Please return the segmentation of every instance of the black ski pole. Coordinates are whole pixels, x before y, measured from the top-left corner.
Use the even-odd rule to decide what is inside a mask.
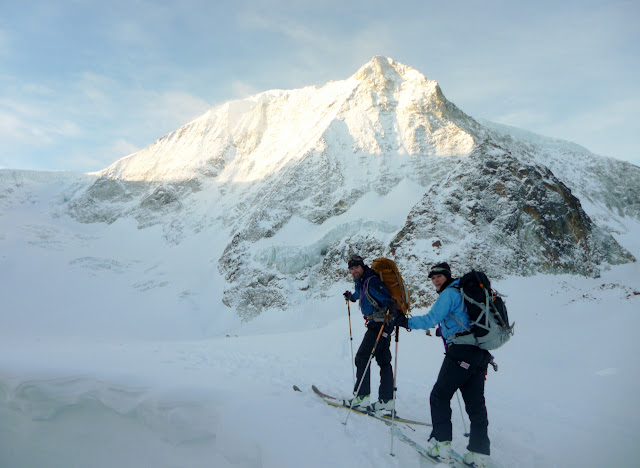
[[[391,441],[390,456],[396,456],[393,452],[394,438],[394,434],[393,429],[395,422],[395,415],[396,411],[395,408],[397,392],[397,360],[398,352],[399,330],[400,326],[395,326],[395,347],[394,368],[393,391],[393,398],[392,419],[390,429],[391,437]]]
[[[352,357],[351,362],[352,366],[353,384],[355,387],[355,367],[354,363],[353,344],[352,329],[351,325],[350,310],[350,301],[348,298],[346,301],[348,309],[348,315],[349,329],[350,337],[351,355]]]

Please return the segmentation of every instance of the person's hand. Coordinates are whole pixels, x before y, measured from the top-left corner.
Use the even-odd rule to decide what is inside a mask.
[[[351,292],[349,291],[345,291],[343,295],[345,299],[345,300],[350,301],[351,299]]]
[[[401,310],[395,298],[390,298],[392,299],[388,302],[387,307],[388,312],[392,315],[397,311],[401,311]]]
[[[408,318],[399,310],[397,310],[393,312],[393,317],[391,323],[394,327],[399,326],[408,329]]]

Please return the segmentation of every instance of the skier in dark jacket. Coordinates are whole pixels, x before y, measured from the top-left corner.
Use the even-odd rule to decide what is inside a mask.
[[[431,413],[433,428],[430,438],[429,454],[446,462],[451,456],[452,425],[451,420],[451,400],[455,392],[460,389],[470,421],[470,437],[465,456],[465,464],[479,468],[487,466],[490,452],[490,442],[488,436],[488,420],[484,394],[485,377],[491,357],[489,352],[476,346],[455,344],[452,341],[456,334],[466,332],[470,327],[470,321],[462,296],[456,287],[460,280],[452,278],[448,263],[439,263],[431,269],[429,275],[439,297],[426,315],[408,318],[401,313],[394,313],[393,324],[411,329],[427,329],[438,326],[437,334],[441,335],[445,342],[446,354],[436,382],[430,396]]]
[[[353,400],[344,400],[343,404],[350,407],[353,401],[353,408],[365,410],[369,407],[374,410],[385,414],[391,412],[393,408],[393,376],[390,347],[392,327],[385,320],[385,314],[390,306],[392,310],[396,303],[392,298],[391,293],[374,271],[364,264],[363,258],[354,254],[348,261],[349,272],[354,279],[355,287],[354,292],[348,291],[344,293],[345,299],[352,302],[359,300],[361,311],[365,320],[367,329],[355,357],[356,372],[357,376],[354,388],[354,393],[359,389],[358,393]],[[370,356],[381,328],[384,328],[376,347],[374,355],[380,368],[380,383],[377,402],[370,404],[370,367],[365,371]]]

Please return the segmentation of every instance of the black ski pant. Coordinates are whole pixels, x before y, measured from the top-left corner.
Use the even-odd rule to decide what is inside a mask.
[[[383,325],[382,323],[370,321],[361,344],[355,356],[356,374],[356,383],[354,389],[355,393],[362,378],[362,384],[358,393],[358,396],[370,394],[370,365],[366,373],[364,372],[377,338],[380,329]],[[393,327],[386,325],[384,330],[376,347],[374,355],[377,363],[380,368],[380,384],[378,394],[379,399],[385,401],[393,398],[393,374],[391,362],[392,358],[390,348],[391,334]]]
[[[490,455],[490,442],[488,436],[488,420],[484,394],[485,378],[490,357],[490,353],[475,346],[469,345],[449,345],[448,349],[437,379],[430,396],[431,413],[433,428],[431,436],[440,441],[452,441],[451,400],[456,390],[460,389],[470,421],[470,436],[467,449],[474,452]]]

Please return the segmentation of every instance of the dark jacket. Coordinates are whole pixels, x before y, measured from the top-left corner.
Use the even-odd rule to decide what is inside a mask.
[[[351,302],[360,301],[360,308],[362,313],[365,317],[372,316],[376,311],[378,316],[385,311],[391,300],[392,296],[390,292],[375,272],[367,266],[364,266],[364,273],[360,279],[354,280],[355,286],[355,290],[351,295]],[[367,296],[367,293],[373,299],[373,303]]]

